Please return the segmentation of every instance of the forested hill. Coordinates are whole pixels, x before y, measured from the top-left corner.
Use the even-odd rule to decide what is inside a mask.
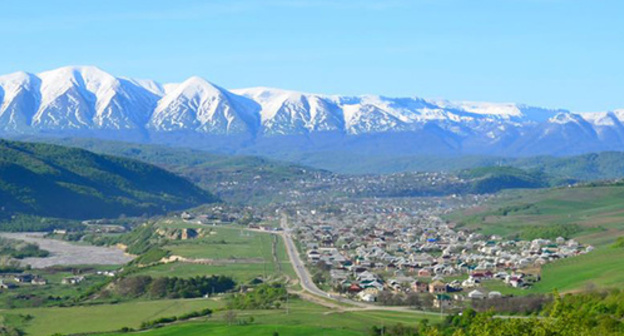
[[[41,216],[74,219],[113,217],[128,215],[156,214],[216,201],[216,197],[185,179],[155,166],[134,160],[96,154],[85,150],[47,144],[7,141],[1,140],[0,145],[0,217],[5,218],[17,214],[27,214]]]

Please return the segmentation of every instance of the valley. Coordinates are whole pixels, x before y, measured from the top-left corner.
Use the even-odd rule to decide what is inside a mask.
[[[493,308],[497,320],[515,316],[532,322],[531,315],[542,314],[552,306],[553,293],[588,293],[617,287],[624,279],[618,267],[622,249],[612,249],[620,233],[621,184],[611,181],[594,182],[564,181],[541,170],[526,170],[508,166],[465,169],[450,173],[408,172],[383,175],[346,175],[263,158],[214,155],[194,150],[122,143],[71,140],[72,144],[101,153],[143,160],[181,176],[185,183],[197,183],[198,187],[180,189],[210,196],[198,204],[147,215],[83,220],[43,217],[37,212],[18,213],[1,225],[10,231],[44,227],[47,233],[6,233],[2,237],[40,246],[41,258],[5,259],[0,296],[0,315],[4,327],[31,335],[93,333],[189,334],[198,333],[252,334],[256,333],[364,335],[376,327],[399,328],[399,323],[427,334],[454,327],[447,324],[460,312],[474,310],[477,315]],[[51,319],[62,316],[78,320],[87,315],[92,323],[57,323]],[[142,310],[141,314],[129,314],[113,324],[105,322],[123,310]],[[34,145],[6,142],[12,148],[27,148]],[[54,157],[42,157],[42,162],[56,162]],[[83,156],[91,153],[72,149]]]
[[[0,7],[1,46],[0,59],[0,336],[624,336],[624,34],[623,1],[483,1],[333,0],[49,1],[4,1]]]

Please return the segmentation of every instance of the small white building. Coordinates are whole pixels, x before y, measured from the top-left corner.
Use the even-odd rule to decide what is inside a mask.
[[[496,291],[492,291],[488,293],[488,299],[492,299],[501,298],[502,296],[502,294],[500,292]]]
[[[468,296],[469,298],[474,300],[479,299],[483,299],[485,298],[485,294],[477,290],[474,290],[470,292],[469,291]]]

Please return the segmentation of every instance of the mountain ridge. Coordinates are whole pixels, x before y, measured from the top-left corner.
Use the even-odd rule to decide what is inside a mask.
[[[584,113],[574,113],[564,109],[551,109],[513,103],[456,102],[415,97],[395,98],[376,95],[348,96],[316,94],[262,87],[228,90],[196,76],[177,84],[161,84],[155,81],[115,77],[93,66],[76,66],[56,69],[36,74],[21,72],[0,76],[0,135],[6,137],[18,135],[79,136],[194,146],[198,148],[264,154],[268,152],[308,149],[313,151],[339,148],[375,154],[379,148],[394,147],[408,155],[421,153],[488,154],[513,156],[578,154],[595,151],[624,149],[624,110]]]

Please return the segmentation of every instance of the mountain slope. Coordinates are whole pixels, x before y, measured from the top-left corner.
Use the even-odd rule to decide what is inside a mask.
[[[154,166],[133,160],[95,154],[84,150],[52,145],[5,141],[0,141],[0,202],[3,206],[0,213],[3,218],[19,213],[51,217],[79,219],[162,213],[171,210],[184,208],[216,201],[215,197],[184,179]]]
[[[73,138],[53,139],[37,139],[29,138],[28,141],[46,142],[66,146],[82,148],[92,152],[137,160],[156,165],[185,178],[199,186],[212,192],[222,200],[229,203],[265,203],[277,198],[285,198],[283,190],[292,190],[302,180],[306,181],[331,177],[333,173],[291,163],[250,156],[234,156],[220,155],[187,148],[173,148],[160,145],[142,144]]]

